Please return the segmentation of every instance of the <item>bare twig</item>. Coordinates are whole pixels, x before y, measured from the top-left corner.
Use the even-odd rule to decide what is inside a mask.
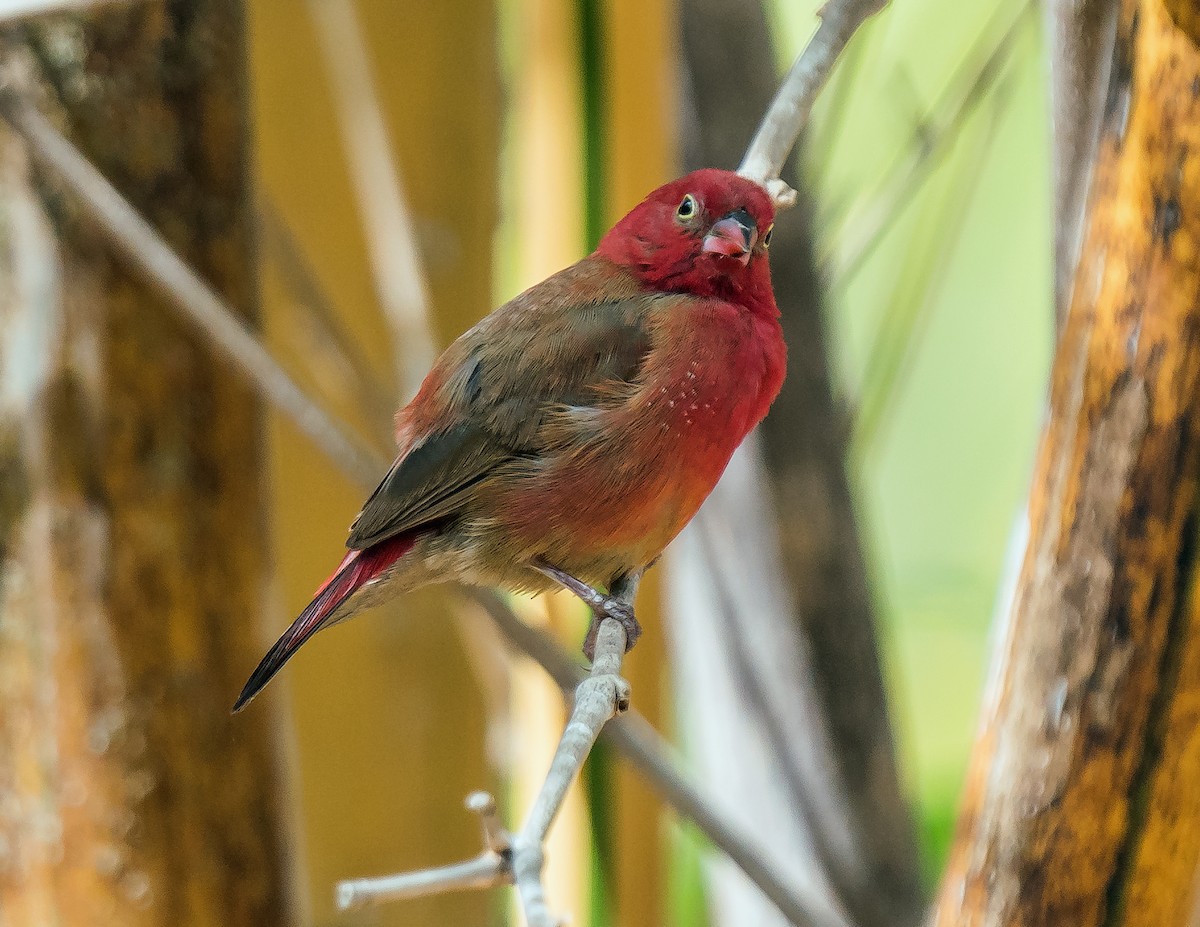
[[[387,461],[347,432],[307,396],[221,298],[175,252],[161,236],[46,117],[12,91],[0,87],[0,113],[27,143],[32,157],[69,188],[120,255],[147,278],[182,316],[197,327],[274,405],[280,409],[334,461],[355,478],[371,486],[386,469]]]
[[[490,887],[510,881],[516,885],[529,927],[555,927],[559,922],[547,905],[542,878],[545,840],[572,783],[576,780],[591,749],[606,723],[629,706],[629,685],[619,676],[626,643],[625,631],[618,621],[607,618],[600,627],[591,673],[576,686],[574,706],[541,789],[519,833],[509,836],[499,824],[491,797],[478,792],[468,799],[468,807],[482,816],[485,850],[479,857],[458,864],[394,876],[341,882],[337,889],[337,903],[342,910],[378,902],[468,888]]]
[[[779,178],[782,169],[807,121],[817,95],[826,82],[838,57],[860,25],[887,5],[888,0],[828,0],[819,13],[820,24],[809,43],[795,62],[767,112],[739,167],[738,173],[763,185],[771,195],[779,209],[794,205],[798,194]]]
[[[394,334],[397,374],[405,400],[415,394],[436,353],[428,322],[429,299],[412,222],[393,157],[382,107],[371,73],[366,44],[353,0],[309,0],[309,12],[314,20],[337,103],[336,110],[360,212],[365,225],[366,239],[378,298]]]
[[[626,758],[675,812],[698,827],[715,847],[724,852],[796,927],[846,927],[846,919],[829,913],[825,900],[790,886],[773,862],[756,848],[753,841],[735,826],[685,777],[665,740],[633,709],[608,722],[600,736]],[[386,878],[348,881],[339,888],[338,902],[347,908],[366,903],[360,891],[367,884],[375,903],[470,887],[484,887],[511,883],[513,876],[507,869],[485,867],[485,854],[464,863]],[[587,677],[582,667],[545,634],[521,621],[495,592],[464,587],[466,593],[483,607],[514,647],[539,663],[566,693],[579,686]],[[478,873],[480,880],[468,885],[459,880]]]
[[[723,851],[796,927],[844,927],[846,921],[826,915],[826,900],[799,887],[793,888],[772,859],[763,854],[755,842],[724,816],[687,778],[668,744],[634,708],[604,727],[602,739],[611,745],[644,776],[647,782],[681,817],[694,823],[716,847]],[[468,589],[467,593],[485,609],[509,641],[518,649],[539,663],[564,691],[570,692],[584,676],[584,670],[548,636],[518,619],[498,595],[490,590]]]
[[[339,910],[348,910],[368,905],[460,890],[495,887],[512,881],[511,838],[497,817],[494,799],[487,792],[474,792],[465,801],[467,809],[480,817],[484,848],[479,856],[463,862],[391,876],[341,881],[336,888],[336,902]]]

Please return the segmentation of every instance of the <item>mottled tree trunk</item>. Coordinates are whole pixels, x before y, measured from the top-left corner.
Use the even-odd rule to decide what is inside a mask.
[[[240,669],[251,661],[264,574],[261,409],[245,387],[111,256],[73,199],[31,171],[21,142],[0,122],[0,654],[0,922],[9,927],[49,925],[268,925],[284,921],[271,761],[258,718],[228,716]],[[249,317],[254,304],[247,222],[241,7],[235,0],[203,0],[191,4],[150,2],[49,21],[5,38],[0,58],[38,60],[27,88],[57,112],[72,139],[197,268]]]
[[[1200,601],[1197,597],[1196,516],[1200,410],[1200,18],[1193,3],[1123,0],[1082,251],[1053,373],[1050,416],[1040,451],[1029,510],[1030,541],[972,763],[960,828],[936,914],[937,924],[1185,927],[1194,921],[1200,838]]]
[[[785,853],[788,829],[807,830],[844,905],[862,927],[915,923],[923,908],[912,819],[900,786],[875,633],[875,618],[845,467],[846,431],[833,403],[807,206],[781,214],[772,244],[772,273],[789,352],[787,380],[752,448],[761,452],[762,465],[736,461],[697,526],[728,535],[730,546],[720,551],[720,537],[710,539],[699,583],[724,575],[726,588],[695,600],[680,617],[682,648],[703,638],[731,663],[717,675],[730,680],[730,692],[688,692],[686,704],[710,698],[747,723],[719,724],[701,710],[693,740],[715,739],[716,753],[735,756],[743,773],[752,777],[774,764],[767,778],[778,791],[744,798],[745,806],[760,802],[764,819],[754,824]],[[687,167],[735,167],[777,85],[765,8],[760,4],[689,0],[682,4],[683,48],[691,109],[684,118]],[[704,557],[696,530],[681,541],[681,556]],[[750,587],[777,584],[765,598],[746,588],[747,600],[731,593],[738,582]],[[699,622],[714,622],[716,627],[697,635]],[[757,569],[768,572],[761,582],[751,578]],[[681,655],[679,664],[700,659]],[[710,688],[710,677],[696,683]]]

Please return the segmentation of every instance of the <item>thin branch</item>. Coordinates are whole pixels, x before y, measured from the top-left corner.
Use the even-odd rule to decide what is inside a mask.
[[[69,188],[120,255],[141,273],[185,319],[197,327],[274,405],[282,411],[337,464],[359,481],[371,486],[386,469],[387,461],[349,433],[308,397],[222,299],[175,252],[167,242],[46,117],[11,90],[0,87],[0,113],[26,142],[34,159]]]
[[[829,917],[827,901],[792,887],[770,858],[764,855],[754,841],[714,808],[713,803],[688,780],[670,746],[634,708],[605,727],[601,737],[631,763],[666,803],[683,818],[695,824],[715,846],[727,855],[783,914],[791,923],[801,927],[845,927],[845,920]],[[584,670],[559,646],[545,634],[521,621],[494,591],[467,587],[465,591],[486,610],[508,640],[519,650],[538,662],[565,692],[571,691],[584,676]]]
[[[738,173],[763,185],[781,209],[794,205],[797,195],[779,176],[810,114],[817,95],[827,82],[837,58],[862,23],[887,5],[888,0],[828,0],[819,13],[820,24],[809,43],[794,64],[764,117],[740,165]]]
[[[684,819],[692,822],[719,849],[726,854],[795,927],[848,927],[848,921],[840,914],[831,913],[826,900],[796,891],[771,861],[686,778],[666,741],[632,708],[603,727],[601,737],[635,767],[662,799]],[[486,852],[472,860],[450,866],[387,877],[342,882],[338,888],[338,905],[346,908],[472,887],[481,888],[510,883],[519,877],[518,866]],[[548,636],[521,621],[494,591],[465,587],[462,591],[482,606],[513,646],[539,663],[565,692],[581,688],[591,677]],[[515,846],[529,833],[544,834],[561,804],[565,790],[562,770],[554,771],[564,751],[561,743],[546,783],[520,835],[511,838]],[[524,865],[540,872],[540,842],[524,846]],[[464,880],[469,872],[480,880],[468,885]],[[537,903],[536,887],[530,882],[528,888]],[[577,770],[564,780],[568,785]],[[575,719],[574,713],[563,740]],[[573,758],[567,769],[575,769]]]
[[[344,399],[367,410],[367,419],[374,424],[372,433],[388,434],[395,407],[394,391],[378,377],[359,343],[346,329],[305,250],[287,221],[269,197],[260,195],[257,205],[259,243],[266,257],[276,267],[294,312],[302,320],[299,325],[284,324],[282,336],[291,340],[296,355],[313,360],[308,365],[328,372],[334,391]],[[329,399],[330,388],[322,390]]]
[[[336,100],[336,111],[360,212],[362,216],[377,295],[394,335],[397,373],[405,400],[415,394],[436,353],[428,322],[429,299],[413,226],[394,161],[380,98],[372,78],[366,43],[353,0],[309,0],[309,13],[313,18]]]
[[[620,675],[626,643],[625,631],[619,622],[608,618],[601,623],[591,673],[576,686],[573,708],[541,789],[519,833],[510,836],[500,826],[491,797],[478,792],[468,799],[468,807],[482,817],[485,851],[474,859],[448,866],[374,879],[361,879],[338,884],[337,903],[342,910],[386,901],[461,889],[491,887],[508,881],[516,885],[529,927],[555,927],[559,922],[547,905],[542,878],[545,839],[602,728],[617,714],[629,708],[629,685]]]
[[[512,882],[511,861],[490,851],[485,851],[473,859],[444,866],[388,876],[341,881],[336,887],[336,903],[339,910],[345,911],[378,904],[462,890],[491,888]]]
[[[460,890],[489,888],[512,882],[512,863],[511,838],[498,818],[494,798],[486,792],[474,792],[465,801],[467,809],[480,817],[484,848],[479,856],[463,862],[391,876],[341,881],[336,888],[336,905],[343,911],[388,902]]]

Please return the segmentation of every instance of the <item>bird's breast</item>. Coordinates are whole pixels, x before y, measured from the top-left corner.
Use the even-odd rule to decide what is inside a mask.
[[[622,402],[606,409],[564,409],[552,447],[542,458],[527,462],[520,476],[509,484],[501,518],[507,530],[546,550],[539,554],[563,565],[575,560],[586,573],[586,563],[608,564],[624,559],[633,568],[653,560],[694,514],[715,485],[736,447],[764,414],[782,379],[782,369],[776,371],[770,339],[756,329],[756,322],[719,305],[689,318],[664,320],[636,389]]]

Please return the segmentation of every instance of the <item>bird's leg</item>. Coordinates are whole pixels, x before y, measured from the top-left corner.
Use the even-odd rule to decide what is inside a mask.
[[[533,563],[536,569],[579,597],[591,609],[593,617],[582,649],[589,661],[594,660],[594,650],[600,626],[605,618],[612,618],[620,622],[626,633],[626,651],[632,648],[642,633],[641,627],[635,616],[633,604],[643,571],[639,570],[619,577],[612,583],[607,596],[583,581],[543,560],[539,559]]]

